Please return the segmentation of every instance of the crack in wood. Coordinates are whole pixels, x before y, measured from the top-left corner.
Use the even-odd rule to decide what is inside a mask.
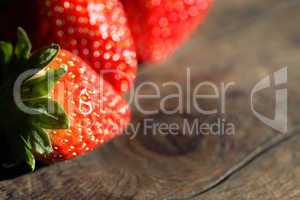
[[[188,197],[182,198],[185,199],[191,199],[197,197],[199,197],[205,193],[209,192],[217,187],[223,183],[227,180],[232,176],[237,173],[257,159],[272,149],[289,140],[295,137],[300,135],[300,127],[299,127],[285,134],[282,134],[274,137],[268,140],[264,143],[260,145],[252,152],[248,155],[241,161],[228,170],[228,171],[221,176],[204,187],[198,192]],[[168,200],[175,199],[177,198],[171,196],[165,199],[167,199]]]

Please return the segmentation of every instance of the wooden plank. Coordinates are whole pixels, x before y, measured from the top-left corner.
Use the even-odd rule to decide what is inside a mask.
[[[151,135],[151,129],[139,132],[136,137],[127,134],[96,151],[84,157],[43,168],[34,173],[0,182],[0,199],[7,199],[123,199],[177,199],[188,197],[199,199],[300,199],[299,136],[300,132],[296,125],[300,116],[298,106],[300,99],[298,88],[300,73],[297,67],[300,62],[299,52],[300,40],[299,16],[300,1],[292,0],[279,1],[271,0],[262,1],[258,0],[248,1],[229,0],[215,2],[215,6],[205,25],[194,35],[192,39],[167,62],[159,66],[149,66],[140,71],[136,87],[148,80],[158,85],[163,97],[173,93],[175,88],[164,87],[163,82],[174,81],[180,83],[185,94],[187,85],[186,74],[189,66],[191,74],[191,90],[195,89],[200,82],[209,81],[215,84],[234,82],[233,86],[228,89],[226,97],[226,114],[207,116],[199,114],[196,109],[178,114],[166,115],[161,112],[154,115],[145,115],[133,104],[135,126],[142,124],[149,119],[154,119],[153,123],[177,123],[183,128],[185,120],[191,123],[198,119],[203,123],[215,123],[220,117],[225,117],[227,123],[233,123],[236,129],[233,135],[200,135],[195,132],[190,136],[177,135]],[[254,116],[250,108],[250,96],[252,88],[259,80],[284,66],[288,66],[289,118],[289,130],[295,136],[279,145],[242,169],[216,187],[202,194],[203,189],[238,164],[258,146],[270,142],[275,137],[284,137],[261,122]],[[267,91],[258,95],[255,106],[260,112],[270,116],[274,114],[274,93]],[[161,99],[140,101],[142,108],[153,109],[160,107]],[[219,101],[208,101],[202,100],[198,102],[205,109],[217,107]],[[172,98],[166,104],[169,109],[176,108],[181,102]],[[154,94],[152,89],[145,88],[141,91],[145,94]],[[184,106],[189,99],[190,95],[183,99]]]
[[[234,176],[228,181],[211,191],[201,196],[201,199],[212,200],[236,199],[258,200],[256,199],[273,200],[279,199],[282,200],[295,200],[300,199],[300,162],[299,164],[300,156],[299,148],[300,142],[299,136],[281,145],[277,148],[265,154],[239,173]],[[200,197],[199,195],[196,199]]]

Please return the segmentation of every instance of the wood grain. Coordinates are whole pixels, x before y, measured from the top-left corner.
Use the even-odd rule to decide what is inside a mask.
[[[296,127],[300,116],[298,105],[300,101],[299,84],[300,72],[297,68],[300,62],[299,50],[300,44],[300,28],[298,23],[300,19],[300,1],[292,0],[255,0],[251,1],[229,0],[215,2],[215,6],[206,22],[185,46],[179,50],[170,60],[159,66],[147,66],[139,72],[136,88],[148,80],[158,85],[163,98],[173,93],[175,88],[164,87],[163,82],[172,81],[180,82],[185,94],[187,84],[186,75],[188,66],[191,73],[191,87],[192,91],[202,81],[209,81],[215,84],[234,82],[234,86],[228,89],[226,97],[226,113],[208,116],[202,115],[193,108],[190,113],[184,106],[184,112],[166,116],[163,112],[146,116],[133,104],[133,125],[142,124],[152,118],[154,123],[177,123],[183,131],[184,120],[191,122],[196,121],[214,123],[221,117],[234,124],[236,128],[234,135],[193,134],[186,136],[181,131],[178,135],[164,134],[151,134],[153,130],[140,131],[136,136],[127,134],[84,157],[42,168],[36,172],[0,182],[0,199],[210,199],[214,200],[223,199],[245,200],[260,199],[265,200],[272,199],[300,199],[300,129]],[[200,192],[246,158],[260,145],[267,144],[275,137],[285,137],[261,122],[254,116],[250,108],[250,91],[259,80],[284,66],[288,66],[288,120],[289,132],[293,137],[279,144],[252,161],[216,186],[204,193]],[[255,108],[268,116],[272,116],[274,108],[274,92],[268,90],[259,94],[255,102]],[[140,101],[143,109],[158,109],[161,99]],[[182,103],[173,98],[166,104],[169,110],[186,103],[191,96],[186,96]],[[198,102],[205,109],[217,107],[219,102],[202,100]],[[142,94],[153,94],[153,89],[144,87]]]

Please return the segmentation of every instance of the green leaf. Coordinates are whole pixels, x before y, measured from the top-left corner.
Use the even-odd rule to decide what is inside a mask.
[[[17,35],[18,39],[16,44],[15,51],[16,58],[20,61],[25,61],[29,59],[32,46],[27,34],[23,28],[19,27],[18,27],[17,31]]]
[[[34,155],[33,155],[31,150],[26,147],[25,148],[25,161],[28,166],[29,166],[31,171],[34,171],[35,169],[35,160]]]
[[[51,44],[49,47],[41,48],[43,49],[39,50],[31,56],[28,65],[28,67],[33,68],[39,68],[41,69],[47,66],[56,56],[60,49],[59,45],[55,44]]]
[[[0,62],[2,65],[6,65],[9,64],[12,58],[13,54],[13,48],[12,44],[7,42],[1,41],[0,42]]]
[[[63,67],[56,69],[52,69],[48,70],[45,74],[41,75],[35,75],[23,83],[22,88],[22,97],[24,100],[34,98],[38,98],[42,97],[47,96],[59,79],[66,73],[67,69],[63,65]]]
[[[36,99],[31,99],[27,101],[24,101],[25,104],[31,108],[35,112],[40,114],[35,114],[29,116],[31,123],[38,127],[48,129],[65,129],[69,128],[69,121],[67,116],[63,109],[58,103],[58,102],[54,101],[49,98],[40,98]]]
[[[35,160],[34,156],[32,152],[32,148],[30,142],[26,140],[22,135],[21,137],[22,141],[24,145],[23,148],[24,146],[23,158],[27,165],[30,167],[31,171],[34,171],[35,169]]]
[[[31,144],[33,151],[38,153],[41,154],[48,154],[52,152],[53,150],[51,144],[50,138],[47,132],[41,128],[35,126],[29,135]]]

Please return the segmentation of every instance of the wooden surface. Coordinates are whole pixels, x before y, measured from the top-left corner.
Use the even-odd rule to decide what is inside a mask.
[[[156,199],[255,200],[300,200],[300,130],[299,126],[300,112],[299,104],[300,100],[299,84],[300,76],[300,25],[300,0],[233,0],[217,1],[204,26],[168,61],[160,66],[146,68],[140,72],[137,86],[145,81],[152,81],[159,85],[163,96],[173,93],[172,89],[161,86],[166,81],[179,81],[182,86],[186,86],[186,68],[190,67],[192,89],[201,81],[210,81],[214,83],[235,82],[234,86],[227,91],[226,120],[236,125],[235,135],[219,136],[207,135],[201,136],[197,135],[181,136],[140,134],[132,140],[129,135],[125,135],[100,149],[84,157],[42,168],[36,172],[0,182],[0,199]],[[285,66],[288,66],[288,119],[289,133],[284,135],[273,130],[255,118],[250,108],[250,91],[260,79]],[[143,115],[133,105],[134,115],[134,123],[137,124],[151,118],[156,122],[175,122],[182,125],[184,119],[191,121],[198,118],[202,122],[214,122],[219,116],[203,116],[196,112],[170,115],[158,114],[151,116]],[[271,116],[274,105],[274,93],[266,91],[260,94],[256,102],[257,109]],[[143,108],[158,108],[159,100],[141,101]],[[213,101],[203,101],[199,104],[208,108],[218,104]],[[175,99],[167,103],[172,108],[179,104]],[[145,88],[143,93],[153,93],[150,89]]]

